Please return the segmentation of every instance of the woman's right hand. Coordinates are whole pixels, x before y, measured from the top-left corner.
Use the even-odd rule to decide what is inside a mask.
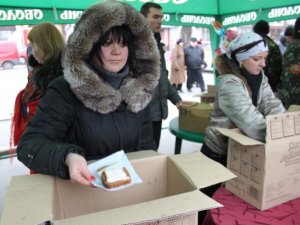
[[[69,169],[69,174],[71,182],[77,183],[84,186],[92,186],[92,184],[91,182],[95,180],[95,178],[88,169],[87,164],[87,163],[84,157],[78,154],[74,153],[69,153],[66,158],[66,160],[65,162]]]

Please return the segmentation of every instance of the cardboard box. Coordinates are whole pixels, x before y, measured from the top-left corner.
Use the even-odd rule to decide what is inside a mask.
[[[200,99],[200,102],[203,103],[213,103],[215,102],[215,98],[217,91],[217,89],[215,85],[207,85],[207,93],[195,95],[197,98],[199,95]]]
[[[228,169],[199,153],[193,153],[169,156],[154,154],[149,151],[145,151],[128,154],[134,168],[143,180],[143,184],[138,184],[120,191],[107,191],[99,188],[83,187],[62,179],[44,175],[29,175],[13,177],[7,192],[0,225],[36,225],[44,221],[50,220],[53,225],[110,225],[131,224],[148,225],[152,223],[166,225],[174,224],[191,225],[197,225],[197,211],[223,206],[200,192],[199,189],[212,184],[222,182],[235,177]]]
[[[179,128],[183,130],[199,133],[204,133],[205,129],[209,125],[211,114],[213,110],[213,105],[211,104],[203,103],[191,102],[183,101],[179,109]]]
[[[291,112],[271,116],[267,116],[266,121],[267,128],[266,143],[259,142],[244,135],[239,130],[217,129],[224,135],[229,137],[227,168],[237,175],[236,179],[226,182],[226,188],[230,191],[257,208],[261,210],[265,210],[300,196],[300,112]]]
[[[288,112],[295,112],[300,111],[300,105],[290,105],[289,110],[288,108]]]

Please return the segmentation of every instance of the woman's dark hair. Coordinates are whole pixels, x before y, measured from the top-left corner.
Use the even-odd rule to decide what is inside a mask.
[[[28,63],[27,61],[28,66],[33,67],[33,68],[40,65],[36,59],[33,55],[34,54],[30,54],[28,58]]]
[[[34,71],[35,77],[34,75],[34,79],[37,89],[44,92],[46,89],[49,83],[56,78],[62,76],[63,74],[63,68],[61,64],[61,54],[57,59],[42,65],[36,67]]]
[[[121,44],[128,47],[128,52],[129,52],[128,56],[127,65],[129,65],[130,70],[134,72],[133,74],[135,74],[134,67],[135,69],[134,64],[136,60],[136,57],[134,49],[134,37],[128,25],[122,24],[124,25],[119,26],[115,26],[113,27],[104,34],[100,39],[93,47],[90,56],[91,58],[93,54],[97,54],[96,55],[101,64],[103,63],[101,56],[98,53],[102,46],[106,44],[116,43]]]

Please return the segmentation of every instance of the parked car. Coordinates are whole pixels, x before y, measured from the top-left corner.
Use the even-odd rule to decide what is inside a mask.
[[[0,67],[2,67],[4,69],[12,69],[13,67],[13,66],[26,63],[27,56],[24,54],[21,55],[19,51],[18,50],[16,43],[11,41],[0,41]]]

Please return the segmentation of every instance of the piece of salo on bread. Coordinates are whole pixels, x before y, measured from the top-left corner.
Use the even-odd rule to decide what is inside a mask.
[[[131,177],[126,167],[122,166],[117,166],[113,164],[114,165],[106,166],[108,167],[98,169],[97,173],[100,177],[101,175],[102,182],[105,187],[110,189],[113,188],[119,187],[123,185],[128,184],[131,182]]]

